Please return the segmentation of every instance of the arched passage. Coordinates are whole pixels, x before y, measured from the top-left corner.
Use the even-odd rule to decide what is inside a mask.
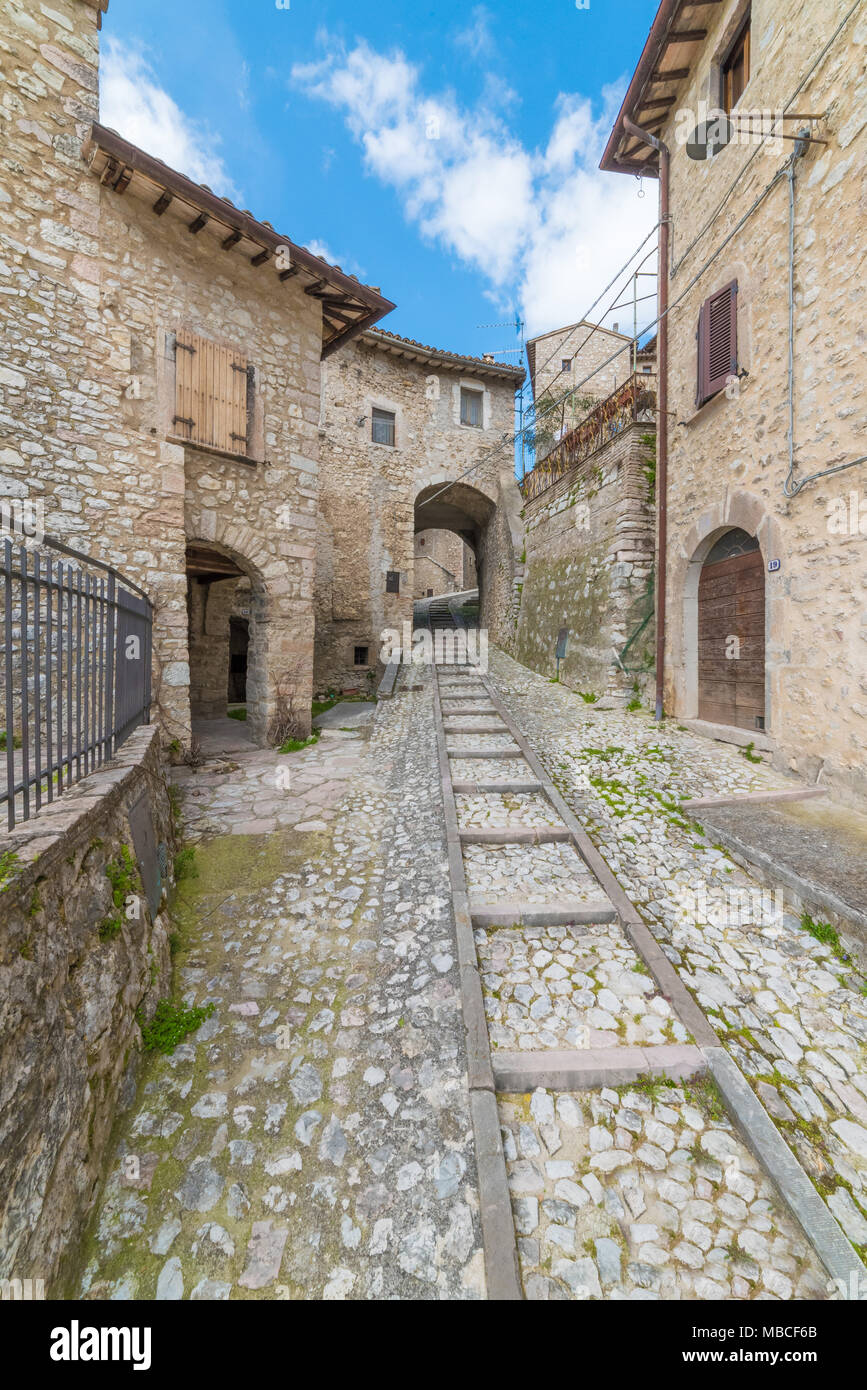
[[[252,742],[262,744],[267,738],[268,702],[266,634],[267,592],[263,579],[251,564],[214,542],[189,541],[186,553],[191,716],[193,733],[201,732],[203,725],[226,719],[230,708],[246,714],[246,720],[238,720],[238,735],[244,726]]]
[[[452,483],[438,482],[422,488],[415,499],[414,514],[414,530],[416,536],[431,532],[449,532],[459,537],[469,549],[472,555],[483,611],[490,600],[491,579],[494,569],[491,563],[495,528],[491,525],[497,510],[496,502],[485,493],[467,483],[459,482]]]

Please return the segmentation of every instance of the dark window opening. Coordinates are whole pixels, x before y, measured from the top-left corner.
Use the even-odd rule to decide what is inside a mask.
[[[423,537],[419,538],[419,545],[422,547],[426,546],[425,545],[425,539],[426,538]]]
[[[395,446],[395,413],[375,408],[372,412],[372,441],[390,446]]]
[[[750,19],[748,15],[721,67],[722,89],[722,103],[726,114],[730,113],[740,98],[749,80],[750,74]]]
[[[386,588],[386,592],[397,594],[400,592],[400,572],[387,571]]]
[[[571,372],[572,366],[572,359],[561,359],[561,372]]]
[[[354,649],[354,664],[356,667],[368,665],[368,656],[369,648],[366,646],[356,646]]]

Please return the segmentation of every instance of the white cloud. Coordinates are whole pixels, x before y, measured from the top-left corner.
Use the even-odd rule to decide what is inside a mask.
[[[473,10],[469,24],[455,35],[454,41],[458,47],[468,50],[475,59],[489,58],[495,48],[495,42],[491,27],[491,14],[484,5],[476,5]]]
[[[656,221],[656,185],[649,184],[645,199],[636,199],[637,181],[627,176],[602,173],[597,164],[616,113],[620,92],[604,88],[598,111],[587,97],[561,93],[553,104],[553,126],[545,149],[527,149],[510,131],[491,105],[483,100],[473,109],[460,108],[452,94],[424,92],[419,72],[400,51],[385,55],[361,41],[348,51],[330,42],[325,60],[294,67],[291,78],[297,86],[343,112],[348,128],[363,150],[367,171],[397,191],[408,220],[484,277],[490,297],[502,310],[517,302],[531,335],[579,319]],[[622,308],[612,316],[625,324],[629,313]]]
[[[240,196],[218,151],[219,138],[200,123],[188,117],[159,83],[153,70],[141,53],[114,39],[108,39],[101,60],[100,103],[100,119],[103,124],[118,131],[123,137],[197,182],[206,184],[219,194],[240,202]]]

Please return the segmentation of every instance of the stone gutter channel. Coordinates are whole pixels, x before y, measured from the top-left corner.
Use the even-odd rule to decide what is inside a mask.
[[[476,1147],[488,1297],[497,1300],[551,1297],[690,1297],[749,1296],[757,1291],[758,1270],[730,1286],[714,1277],[724,1263],[711,1202],[723,1178],[717,1160],[727,1164],[727,1230],[733,1246],[739,1229],[735,1214],[757,1191],[751,1154],[795,1223],[779,1265],[791,1271],[802,1232],[801,1269],[815,1255],[837,1288],[864,1288],[865,1268],[811,1180],[510,716],[488,677],[472,666],[442,664],[434,667],[435,723],[467,1043],[469,1088]],[[500,1007],[486,981],[529,978],[527,954],[535,945],[542,972],[553,978],[560,1015],[520,1039],[518,1049],[490,1042],[489,1015]],[[586,988],[577,992],[554,955],[560,946],[568,953],[598,949],[606,969],[619,973],[621,1013],[634,1006],[629,990],[657,993],[645,1015],[647,1040],[629,1042],[629,1025],[596,1007]],[[626,1281],[620,1279],[620,1254],[595,1215],[584,1248],[595,1246],[596,1260],[563,1258],[552,1266],[554,1278],[526,1272],[540,1261],[538,1240],[524,1238],[539,1228],[537,1196],[550,1220],[543,1238],[574,1257],[576,1226],[592,1203],[617,1217],[639,1246]],[[599,1176],[621,1170],[620,1193],[602,1187],[592,1172],[575,1184],[574,1163],[554,1158],[564,1142],[557,1121],[580,1129],[581,1095],[591,1094],[590,1162]],[[670,1213],[680,1203],[691,1209],[674,1256],[700,1274],[657,1278],[654,1212]],[[712,1077],[746,1150],[740,1150],[727,1119],[705,1128],[690,1101],[688,1082],[703,1075]],[[648,1194],[624,1167],[633,1162],[632,1133],[644,1136],[641,1163],[663,1172]],[[522,1155],[551,1156],[544,1165],[521,1161],[507,1119],[520,1115],[531,1092],[530,1112],[515,1130]],[[792,1282],[772,1269],[762,1296],[792,1297]],[[771,1199],[750,1206],[758,1232],[773,1230]],[[580,997],[588,1018],[603,1028],[569,1026],[570,999]],[[701,1177],[686,1187],[686,1135],[690,1135]],[[671,1105],[651,1105],[654,1082],[672,1082]],[[616,1009],[616,978],[595,1002]],[[815,1266],[811,1297],[828,1295]],[[635,1086],[623,1099],[613,1088]]]

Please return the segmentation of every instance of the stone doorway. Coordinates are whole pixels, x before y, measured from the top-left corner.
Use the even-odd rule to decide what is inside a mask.
[[[259,580],[244,568],[241,560],[213,546],[194,542],[187,545],[188,636],[190,672],[190,705],[193,735],[204,745],[228,739],[233,743],[265,743],[265,692],[262,679],[262,615],[266,598]]]
[[[701,566],[698,593],[698,717],[707,722],[756,731],[765,729],[765,588],[764,565],[757,538],[736,527],[717,538]]]

